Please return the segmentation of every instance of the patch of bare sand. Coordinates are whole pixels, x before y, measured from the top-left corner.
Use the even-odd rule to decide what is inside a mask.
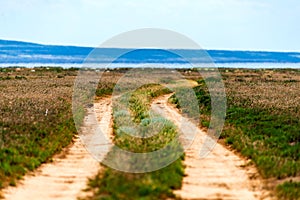
[[[80,137],[76,137],[71,145],[69,145],[61,154],[53,156],[53,162],[41,165],[38,169],[24,177],[24,179],[17,183],[17,187],[8,187],[3,192],[4,198],[8,200],[38,200],[42,199],[45,200],[52,199],[71,200],[88,195],[88,193],[81,191],[87,187],[88,178],[96,175],[100,169],[100,165],[98,161],[96,161],[86,149],[79,138]],[[94,108],[89,109],[82,128],[82,135],[87,136],[91,135],[92,129],[98,123],[102,131],[106,133],[111,130],[111,100],[107,98],[100,100],[94,104]],[[93,116],[97,116],[96,120]]]
[[[184,164],[186,165],[185,172],[186,175],[183,180],[183,184],[180,190],[174,192],[183,199],[195,200],[206,199],[224,199],[228,200],[239,199],[243,200],[262,199],[269,199],[269,195],[268,191],[264,189],[264,184],[255,167],[251,166],[247,166],[248,161],[240,157],[223,146],[217,143],[210,153],[204,158],[199,158],[199,152],[203,145],[206,133],[200,129],[193,123],[187,123],[185,126],[180,123],[188,121],[188,119],[182,116],[177,109],[167,103],[167,101],[170,95],[166,95],[157,99],[153,102],[151,107],[155,112],[159,113],[174,123],[178,127],[181,132],[193,130],[197,132],[195,137],[190,147],[187,149]]]

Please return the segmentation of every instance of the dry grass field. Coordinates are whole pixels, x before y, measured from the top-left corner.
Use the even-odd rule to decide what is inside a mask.
[[[227,115],[224,129],[221,135],[220,142],[240,153],[240,155],[251,159],[250,165],[256,166],[262,177],[266,180],[268,188],[275,192],[272,197],[282,199],[297,199],[300,195],[299,187],[300,161],[300,70],[257,70],[221,69],[221,73],[225,86],[227,97]],[[73,86],[77,73],[76,69],[48,68],[37,68],[33,70],[28,69],[2,68],[0,72],[0,112],[1,116],[0,127],[0,187],[2,188],[8,185],[16,185],[18,180],[26,173],[35,169],[42,163],[51,162],[51,157],[64,147],[71,143],[76,130],[73,120],[72,109],[72,100]],[[210,104],[210,97],[204,81],[196,70],[180,70],[184,77],[198,81],[199,85],[193,89],[197,95],[201,112],[202,126],[209,126]],[[99,97],[111,94],[116,83],[124,74],[127,70],[105,70],[95,93]],[[104,174],[100,174],[90,182],[90,186],[96,188],[116,181],[119,185],[124,180],[131,179],[135,176],[120,174],[108,168]],[[161,191],[164,198],[171,197],[170,187],[179,188],[181,177],[178,178],[176,185],[170,185],[167,174],[160,184],[156,182],[152,189],[156,186],[163,187],[154,196],[159,196]],[[141,102],[133,99],[132,113],[136,113],[136,121],[144,121],[144,112],[140,110],[133,110],[139,106],[147,110]],[[122,189],[130,192],[139,187],[143,182],[137,182],[133,187],[126,185],[119,187],[120,195]],[[148,188],[141,187],[141,196],[150,193],[151,184]],[[149,176],[159,181],[160,172],[145,177],[149,180]],[[108,187],[106,191],[101,191],[95,196],[112,191]],[[136,97],[146,95],[143,90]],[[147,105],[152,100],[148,96]],[[167,169],[160,173],[167,173]],[[204,72],[210,74],[209,70]]]

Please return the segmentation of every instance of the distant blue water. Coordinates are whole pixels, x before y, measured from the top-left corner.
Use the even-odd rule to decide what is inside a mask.
[[[179,68],[192,67],[189,63],[193,63],[195,67],[201,67],[208,63],[214,63],[214,66],[219,67],[248,68],[300,68],[300,53],[296,52],[274,52],[252,51],[237,51],[215,50],[186,50],[182,49],[172,50],[150,49],[142,49],[136,50],[112,48],[108,48],[96,49],[88,47],[63,46],[45,45],[14,41],[0,40],[0,67],[13,66],[23,66],[27,67],[44,66],[81,67],[84,62],[92,65],[96,63],[98,67],[107,67],[107,63],[112,63],[109,67],[136,67],[146,64],[144,63],[165,67],[181,67]],[[92,52],[91,56],[87,56]]]

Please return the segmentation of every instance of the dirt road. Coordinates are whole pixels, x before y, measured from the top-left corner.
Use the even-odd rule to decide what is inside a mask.
[[[3,193],[6,200],[46,200],[50,199],[71,200],[75,200],[78,196],[83,197],[88,194],[81,191],[86,188],[88,178],[95,176],[100,169],[99,163],[88,153],[78,136],[70,146],[65,149],[61,154],[54,156],[53,162],[41,165],[39,168],[30,174],[26,175],[17,185],[17,187],[10,187],[4,190]],[[94,108],[89,109],[82,128],[82,134],[88,136],[96,123],[99,123],[101,130],[107,133],[111,128],[111,103],[110,99],[103,99],[94,104]],[[92,117],[93,109],[95,110],[98,119],[96,120]]]
[[[267,199],[268,192],[264,190],[262,182],[255,168],[251,166],[245,167],[247,163],[246,159],[241,158],[218,143],[207,157],[200,159],[198,155],[206,133],[190,122],[188,127],[181,127],[179,131],[186,131],[191,128],[197,132],[197,136],[190,147],[186,152],[186,157],[184,162],[186,166],[182,189],[175,191],[175,193],[185,199],[231,199],[229,200],[238,199],[246,200],[257,199]],[[5,199],[19,200],[28,199],[32,200],[39,199],[75,199],[80,196],[83,197],[87,194],[81,191],[86,187],[88,177],[95,176],[100,168],[99,163],[90,155],[82,144],[79,138],[75,138],[73,144],[66,148],[64,152],[54,157],[52,163],[48,163],[43,165],[31,174],[27,175],[16,187],[10,187],[4,190]],[[94,105],[97,119],[92,115],[93,108],[90,109],[86,118],[82,129],[84,138],[87,142],[90,141],[92,145],[95,138],[88,138],[96,123],[99,123],[102,131],[106,133],[111,132],[111,101],[108,99],[104,99]],[[167,103],[169,95],[165,95],[155,100],[150,108],[172,121],[180,128],[182,120],[188,121],[173,107]],[[103,144],[103,147],[108,148],[107,144]]]
[[[181,126],[182,120],[189,120],[186,118],[182,117],[180,113],[172,106],[167,103],[167,100],[170,95],[166,95],[155,100],[151,106],[154,111],[161,114],[166,118],[172,121],[177,127],[181,127],[179,131],[189,131],[191,128],[197,132],[196,136],[192,144],[186,152],[185,163],[186,167],[185,172],[186,176],[184,177],[182,189],[174,192],[184,199],[224,199],[228,200],[239,199],[243,200],[262,199],[267,199],[268,192],[263,189],[263,185],[255,168],[251,166],[245,167],[247,163],[246,159],[241,158],[221,145],[217,143],[209,155],[201,159],[199,157],[199,152],[202,146],[206,133],[192,123],[188,123],[188,127]]]

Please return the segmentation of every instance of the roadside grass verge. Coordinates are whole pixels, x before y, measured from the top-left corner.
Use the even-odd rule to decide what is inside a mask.
[[[225,69],[221,71],[227,94],[227,115],[224,129],[220,137],[226,144],[240,152],[244,156],[251,159],[256,166],[263,178],[270,180],[286,180],[288,181],[278,186],[271,184],[272,189],[279,199],[298,199],[300,190],[299,182],[288,182],[289,177],[295,177],[300,176],[300,109],[300,94],[299,90],[300,86],[300,77],[299,70],[253,70]],[[208,128],[211,111],[211,102],[209,92],[204,81],[199,79],[199,86],[195,87],[194,90],[199,102],[201,117],[201,125]],[[171,102],[177,103],[176,99],[173,95]]]
[[[114,142],[116,146],[125,150],[138,153],[145,153],[155,151],[169,145],[170,151],[176,156],[181,155],[183,150],[179,142],[176,127],[169,121],[159,116],[156,116],[149,112],[150,105],[152,100],[160,95],[169,93],[170,91],[158,85],[143,86],[132,93],[126,93],[119,97],[113,105],[114,129]],[[182,160],[184,156],[180,156],[176,161],[163,168],[156,171],[145,173],[127,173],[103,166],[104,168],[96,177],[90,180],[89,185],[89,190],[94,190],[94,196],[89,199],[143,199],[147,200],[154,199],[161,199],[176,198],[172,191],[174,189],[180,189],[184,171]],[[147,159],[145,163],[137,163],[134,159],[128,167],[135,168],[141,168],[148,170]],[[114,155],[114,148],[107,154],[107,159]],[[131,134],[136,134],[144,137],[135,137]]]

